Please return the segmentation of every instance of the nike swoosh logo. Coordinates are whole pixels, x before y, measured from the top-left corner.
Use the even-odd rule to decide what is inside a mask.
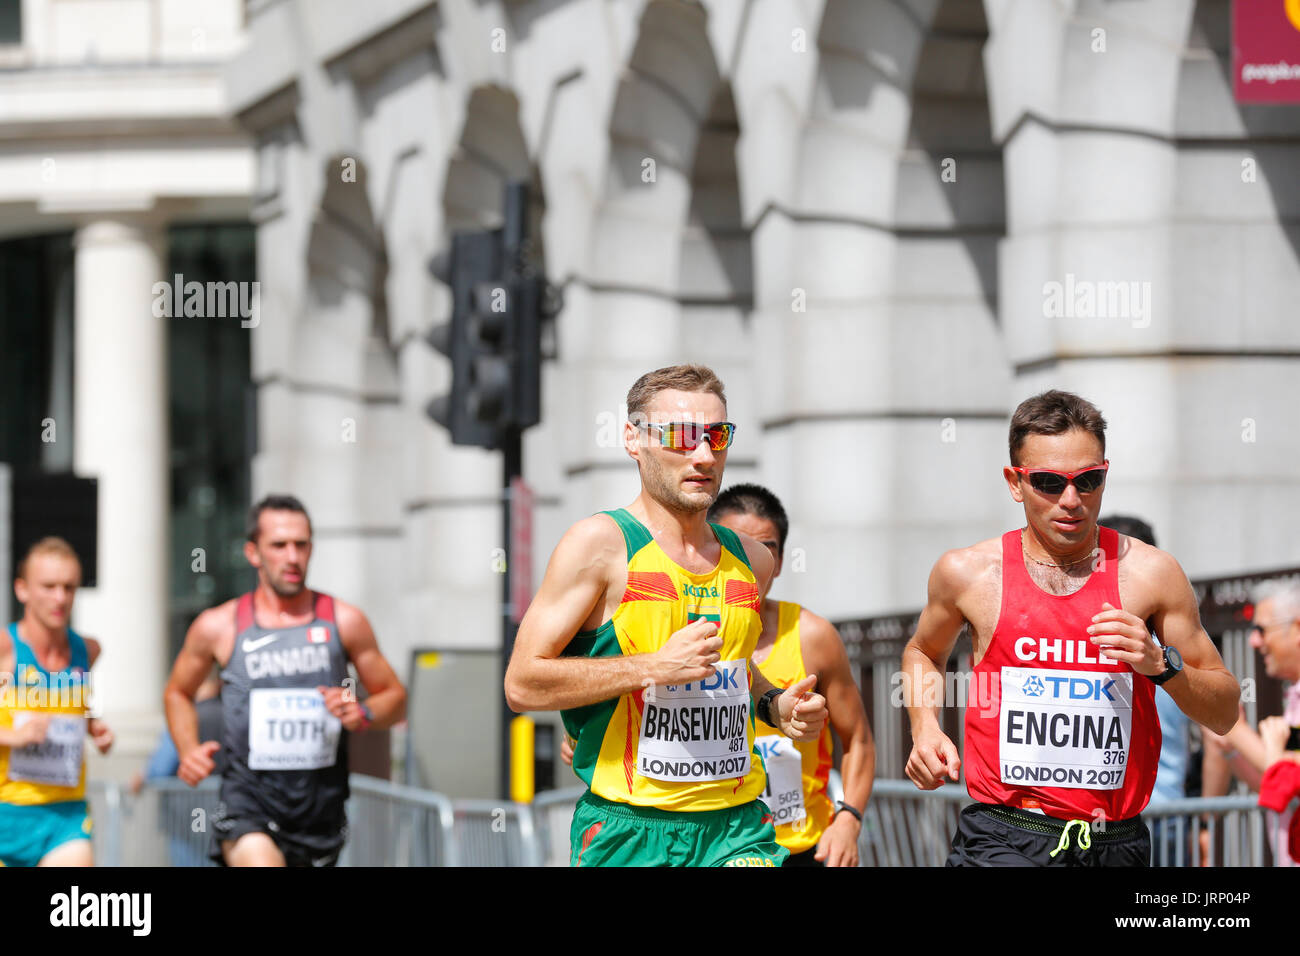
[[[242,649],[244,653],[251,653],[268,644],[278,639],[279,634],[274,634],[255,640],[246,640],[243,642]]]

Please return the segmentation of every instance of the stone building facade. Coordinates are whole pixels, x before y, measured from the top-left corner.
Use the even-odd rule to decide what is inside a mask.
[[[738,432],[726,478],[764,481],[783,497],[794,520],[781,593],[836,619],[920,605],[937,555],[1020,523],[1000,478],[1009,412],[1025,396],[1054,385],[1091,397],[1110,419],[1108,509],[1144,514],[1193,576],[1294,563],[1300,435],[1293,423],[1300,330],[1291,313],[1300,297],[1300,108],[1239,107],[1231,97],[1227,0],[1142,0],[1123,4],[1058,0],[534,0],[530,2],[283,0],[252,5],[249,45],[227,74],[236,117],[256,140],[260,173],[253,201],[265,314],[253,342],[261,427],[253,484],[309,494],[330,547],[318,572],[373,611],[379,630],[416,645],[491,647],[497,640],[498,456],[453,446],[422,408],[449,385],[449,364],[422,339],[449,304],[425,266],[454,229],[499,224],[503,182],[526,178],[541,192],[546,270],[566,295],[556,327],[557,357],[544,368],[544,423],[526,435],[525,474],[538,492],[535,573],[569,522],[631,499],[637,476],[613,437],[623,395],[640,372],[682,360],[709,362],[723,376]]]

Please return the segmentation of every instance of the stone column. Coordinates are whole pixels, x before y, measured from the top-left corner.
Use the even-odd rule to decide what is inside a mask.
[[[161,695],[167,667],[169,474],[168,399],[166,372],[167,320],[153,316],[153,285],[163,277],[163,228],[156,222],[124,217],[106,217],[86,222],[75,236],[75,471],[99,481],[98,582],[78,594],[74,617],[76,629],[102,642],[102,661],[95,666],[97,694],[107,720],[118,735],[117,754],[146,753],[162,721]]]

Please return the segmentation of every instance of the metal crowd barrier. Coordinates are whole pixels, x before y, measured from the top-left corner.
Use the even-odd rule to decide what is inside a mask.
[[[530,806],[488,799],[452,800],[441,794],[353,774],[348,805],[349,833],[340,866],[564,866],[569,862],[569,828],[575,804],[585,789],[578,787],[543,793]],[[137,796],[120,784],[93,781],[88,788],[97,865],[106,866],[214,866],[206,857],[212,842],[209,822],[216,808],[217,782],[211,779],[195,790],[176,779],[150,781]],[[1152,832],[1154,866],[1270,866],[1267,820],[1252,795],[1152,803],[1142,815]],[[858,844],[861,866],[943,866],[962,806],[971,802],[963,786],[949,785],[932,792],[920,792],[908,780],[876,780]],[[838,780],[831,787],[832,797],[838,793]]]
[[[355,774],[349,779],[350,797],[346,806],[349,834],[339,861],[339,866],[455,866],[461,861],[459,847],[454,835],[453,802],[442,794]]]
[[[353,774],[350,778],[350,796],[346,808],[349,830],[339,866],[538,866],[542,862],[530,807],[494,800],[452,800],[438,793]],[[93,839],[96,863],[101,866],[214,866],[208,856],[212,843],[210,822],[216,809],[219,782],[212,778],[193,789],[174,777],[148,781],[138,795],[121,784],[94,780],[88,784],[87,797],[93,822]]]
[[[1197,798],[1151,803],[1142,815],[1151,831],[1154,866],[1233,867],[1273,865],[1266,835],[1268,829],[1264,810],[1258,806],[1257,797],[1252,794],[1212,798]]]

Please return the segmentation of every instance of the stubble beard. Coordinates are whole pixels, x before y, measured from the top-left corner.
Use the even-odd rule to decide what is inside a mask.
[[[708,496],[707,500],[687,498],[673,481],[667,468],[648,458],[643,473],[643,484],[648,494],[659,503],[670,510],[685,514],[695,514],[708,509],[716,498],[716,491]]]
[[[281,598],[293,598],[302,592],[305,587],[305,577],[295,584],[287,582],[280,578],[274,577],[268,574],[267,577],[268,583],[273,591]]]

